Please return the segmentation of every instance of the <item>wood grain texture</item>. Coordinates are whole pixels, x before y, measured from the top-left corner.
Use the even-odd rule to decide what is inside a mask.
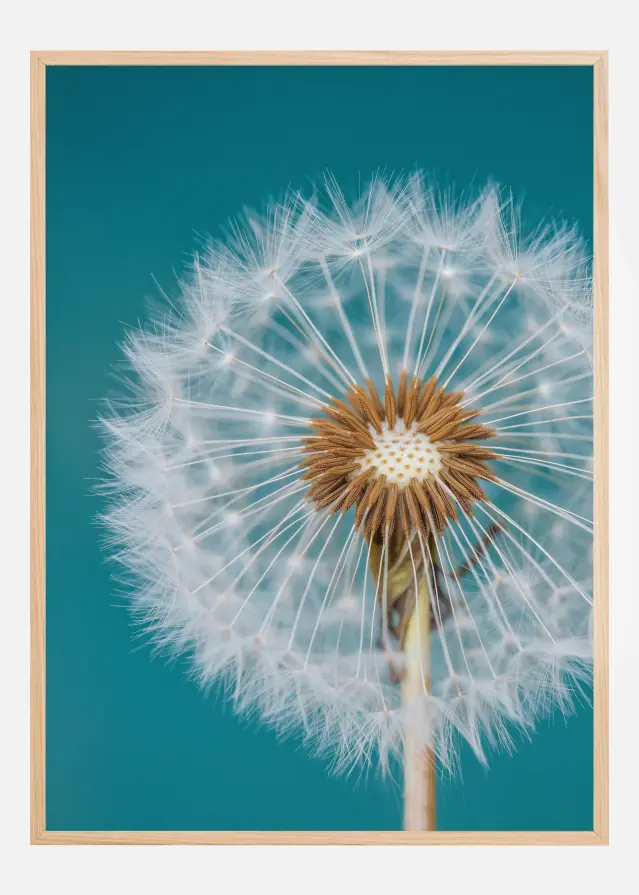
[[[224,52],[33,51],[31,57],[31,707],[31,840],[33,844],[106,845],[133,844],[178,845],[244,844],[397,845],[608,845],[608,768],[608,366],[608,109],[607,53],[594,51],[564,52],[428,52],[414,51]],[[594,80],[594,260],[595,321],[594,348],[595,386],[595,427],[594,566],[595,594],[594,650],[594,831],[565,832],[450,831],[344,832],[170,831],[46,831],[45,795],[45,74],[47,65],[516,65],[592,65]]]
[[[609,745],[609,677],[608,673],[609,629],[609,512],[608,508],[609,478],[608,440],[609,436],[608,352],[609,348],[609,304],[608,299],[609,277],[608,146],[608,88],[607,57],[606,53],[594,66],[594,359],[595,377],[594,400],[594,829],[604,841],[608,843],[609,829]]]
[[[31,180],[30,189],[30,241],[31,384],[30,407],[31,435],[31,458],[30,581],[31,591],[30,614],[30,674],[31,826],[31,842],[38,841],[45,829],[45,214],[45,64],[32,54],[30,108],[31,124],[30,147]]]
[[[527,832],[499,831],[464,832],[460,831],[419,832],[403,831],[287,831],[279,832],[257,831],[45,831],[34,844],[49,845],[419,845],[477,845],[481,846],[562,845],[606,845],[594,831]]]
[[[321,66],[344,65],[585,65],[594,66],[602,57],[602,52],[594,51],[562,52],[558,51],[522,52],[500,51],[385,51],[381,50],[361,51],[270,51],[37,51],[37,55],[45,65],[221,65],[225,66],[252,65],[316,65]]]

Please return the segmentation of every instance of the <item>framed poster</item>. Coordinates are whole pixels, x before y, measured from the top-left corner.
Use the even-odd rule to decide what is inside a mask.
[[[32,54],[32,840],[36,843],[607,843],[607,62],[605,53],[51,53]]]

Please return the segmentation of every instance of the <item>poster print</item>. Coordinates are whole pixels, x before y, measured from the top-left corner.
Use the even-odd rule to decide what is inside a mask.
[[[593,66],[59,67],[47,71],[47,830],[345,831],[587,831],[593,829],[593,264]]]

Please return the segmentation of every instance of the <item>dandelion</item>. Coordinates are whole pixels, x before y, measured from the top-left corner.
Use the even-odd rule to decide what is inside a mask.
[[[547,223],[526,237],[514,202],[494,188],[460,200],[432,189],[420,175],[388,181],[378,177],[351,203],[332,177],[309,199],[292,193],[261,216],[249,212],[233,226],[226,241],[213,242],[197,255],[175,298],[154,312],[148,325],[127,335],[125,391],[102,418],[112,503],[105,517],[111,549],[125,571],[135,615],[159,647],[188,654],[203,686],[219,680],[238,712],[254,712],[281,731],[301,733],[316,751],[329,754],[338,770],[371,765],[387,770],[394,755],[404,761],[406,828],[434,828],[434,762],[454,771],[456,742],[463,738],[484,763],[489,745],[509,746],[512,728],[530,729],[538,716],[556,706],[567,711],[587,678],[591,659],[592,307],[587,258],[573,228]]]

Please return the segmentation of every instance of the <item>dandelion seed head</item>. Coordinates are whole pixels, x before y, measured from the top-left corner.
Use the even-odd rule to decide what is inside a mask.
[[[328,175],[311,200],[291,191],[260,213],[249,211],[197,254],[171,300],[153,305],[148,323],[126,336],[117,394],[102,413],[108,505],[103,521],[107,549],[119,567],[135,618],[161,652],[188,654],[201,686],[219,685],[238,713],[255,713],[282,733],[300,735],[339,769],[388,768],[408,737],[433,751],[454,772],[459,737],[486,763],[492,747],[512,748],[511,725],[527,729],[554,706],[569,711],[575,689],[587,685],[592,646],[592,296],[589,260],[573,226],[546,222],[526,234],[513,198],[492,186],[474,195],[438,189],[419,174],[395,179],[377,176],[354,193]],[[415,696],[404,700],[408,625],[425,607],[429,620],[429,674]]]

